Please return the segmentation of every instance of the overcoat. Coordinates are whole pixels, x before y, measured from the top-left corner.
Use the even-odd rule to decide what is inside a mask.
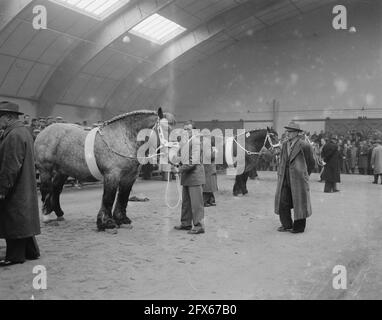
[[[358,168],[363,169],[367,169],[368,167],[367,159],[368,157],[368,147],[365,145],[364,145],[360,147],[358,151],[359,151],[358,164]]]
[[[339,154],[338,147],[337,145],[331,142],[327,142],[323,147],[321,155],[325,163],[324,170],[322,176],[322,180],[333,183],[339,183],[340,181],[340,158]]]
[[[203,186],[203,192],[214,192],[218,191],[217,178],[217,171],[215,161],[216,148],[211,151],[210,163],[208,163],[204,164],[205,176],[205,183]]]
[[[40,226],[35,169],[33,145],[33,139],[29,131],[21,121],[17,121],[9,127],[5,129],[0,144],[0,194],[5,195],[5,200],[0,201],[0,238],[13,239],[27,238],[36,235],[40,234]]]
[[[203,186],[203,192],[214,192],[218,191],[217,179],[217,175],[216,164],[212,164],[204,164],[205,176],[205,183]]]
[[[382,174],[382,145],[377,145],[373,150],[372,152],[371,163],[374,167],[374,174]]]
[[[201,164],[201,146],[200,137],[196,136],[192,136],[192,138],[185,144],[181,148],[181,162],[182,164],[180,168],[181,174],[181,186],[196,186],[205,184],[205,173],[203,164]]]
[[[280,162],[278,170],[278,179],[275,200],[275,213],[279,215],[279,211],[281,196],[281,191],[285,177],[286,179],[286,166],[288,160],[289,162],[289,169],[291,189],[294,213],[294,219],[297,220],[308,218],[312,213],[310,196],[309,177],[310,174],[313,170],[315,165],[315,161],[313,157],[313,150],[309,143],[299,139],[294,145],[288,158],[287,146],[287,142],[284,142],[282,146]]]

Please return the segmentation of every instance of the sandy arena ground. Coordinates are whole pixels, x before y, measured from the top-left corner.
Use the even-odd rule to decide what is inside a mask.
[[[279,227],[278,217],[272,212],[276,182],[276,172],[259,172],[260,180],[248,180],[249,195],[234,198],[231,193],[234,177],[218,175],[219,191],[216,195],[217,207],[205,208],[206,233],[201,235],[190,235],[185,232],[173,230],[173,226],[179,223],[180,209],[168,209],[164,200],[166,181],[136,181],[132,195],[149,197],[149,202],[129,202],[127,215],[133,220],[133,229],[120,228],[117,234],[96,231],[95,219],[99,208],[102,191],[101,186],[89,186],[80,190],[69,188],[63,192],[62,205],[66,220],[54,225],[43,225],[41,235],[37,238],[42,254],[41,259],[10,267],[0,269],[0,299],[53,299],[382,299],[382,249],[382,185],[371,184],[372,176],[342,175],[341,193],[323,194],[323,184],[318,182],[318,174],[311,175],[311,190],[313,214],[307,221],[307,228],[304,234],[279,233],[275,230]],[[32,288],[33,276],[32,270],[35,265],[44,265],[47,271],[47,289],[37,291]],[[333,269],[337,265],[344,265],[347,270],[347,290],[335,290],[332,285]],[[176,202],[176,187],[173,181],[170,187],[172,205]],[[5,256],[5,241],[0,239],[0,257]]]

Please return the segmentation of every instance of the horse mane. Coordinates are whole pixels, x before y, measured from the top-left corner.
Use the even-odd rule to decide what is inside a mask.
[[[106,126],[117,121],[122,120],[128,117],[138,115],[157,115],[157,112],[152,110],[136,110],[138,111],[133,111],[118,115],[108,120],[103,122],[102,127]]]
[[[245,132],[253,133],[252,132],[267,131],[266,127],[265,129],[263,128],[255,128],[257,129],[252,129]]]

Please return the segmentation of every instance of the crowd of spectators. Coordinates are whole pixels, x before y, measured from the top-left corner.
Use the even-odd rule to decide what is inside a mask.
[[[350,130],[345,134],[339,134],[321,131],[318,135],[315,131],[310,137],[311,142],[315,145],[317,152],[321,152],[323,146],[330,138],[335,137],[337,140],[338,149],[340,158],[340,170],[342,174],[354,174],[356,173],[364,175],[373,175],[373,169],[371,165],[371,161],[372,151],[375,146],[375,142],[382,137],[382,132],[375,130],[368,130],[362,131]]]
[[[338,142],[338,147],[340,158],[340,169],[342,174],[352,174],[373,175],[373,170],[371,166],[371,160],[372,150],[374,149],[376,140],[382,138],[382,132],[377,130],[368,130],[362,131],[350,130],[345,134],[339,134],[331,132],[324,132],[322,129],[320,133],[315,132],[312,134],[306,133],[314,149],[316,159],[321,160],[321,152],[324,145],[330,138],[335,137]],[[266,154],[261,156],[258,163],[258,170],[268,170],[273,171],[277,170],[277,155],[273,154]],[[318,160],[315,170],[317,172],[321,172],[322,168]],[[283,141],[283,136],[280,137]]]

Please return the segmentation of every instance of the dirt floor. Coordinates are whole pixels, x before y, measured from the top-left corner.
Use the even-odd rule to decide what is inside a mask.
[[[173,230],[173,226],[179,223],[180,209],[168,209],[164,200],[166,181],[138,181],[134,186],[133,195],[149,197],[149,202],[129,202],[127,215],[133,220],[133,229],[122,228],[115,234],[108,232],[97,232],[95,221],[102,192],[101,186],[89,186],[79,190],[72,188],[65,190],[61,198],[66,220],[54,225],[42,225],[42,235],[37,237],[43,255],[39,260],[0,269],[0,299],[223,299],[382,299],[382,252],[380,248],[382,241],[382,185],[371,184],[372,176],[342,175],[341,193],[325,194],[316,174],[311,175],[311,190],[313,214],[307,221],[306,233],[300,234],[282,233],[275,231],[279,225],[278,218],[273,212],[273,205],[276,182],[276,172],[259,172],[259,180],[249,180],[248,185],[249,194],[243,197],[232,197],[233,176],[218,175],[219,191],[216,195],[217,207],[206,208],[205,214],[206,234],[190,235],[185,232]],[[35,265],[44,265],[47,271],[47,289],[38,291],[32,288],[33,276],[32,270]],[[344,265],[347,271],[347,290],[335,290],[332,285],[335,265]],[[170,204],[176,203],[176,187],[173,181],[170,186]],[[5,256],[5,241],[0,239],[0,257]]]

